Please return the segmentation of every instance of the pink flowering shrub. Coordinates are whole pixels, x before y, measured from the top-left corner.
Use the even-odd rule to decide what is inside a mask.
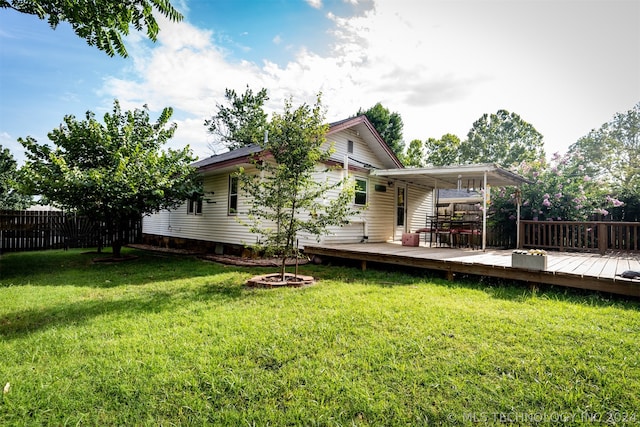
[[[590,177],[597,175],[590,168],[580,153],[562,155],[555,153],[549,162],[544,159],[533,162],[522,162],[516,172],[530,180],[532,184],[522,184],[521,189],[521,218],[528,220],[551,221],[582,221],[596,219],[609,219],[611,209],[624,206],[623,202],[611,195],[606,184]],[[502,191],[492,191],[491,203],[489,214],[493,225],[499,225],[504,228],[515,228],[516,213],[515,188],[509,188]]]

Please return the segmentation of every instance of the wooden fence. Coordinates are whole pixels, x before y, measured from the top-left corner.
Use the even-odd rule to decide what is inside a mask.
[[[0,252],[9,252],[80,247],[87,247],[110,246],[114,237],[107,232],[104,224],[75,214],[58,211],[0,211]],[[142,224],[141,220],[130,221],[128,228],[123,231],[122,235],[123,243],[140,243],[142,234]]]
[[[521,220],[520,225],[521,247],[526,248],[536,248],[566,251],[597,252],[603,254],[609,251],[640,251],[640,222],[612,222],[600,221],[586,222],[564,221],[527,221]]]

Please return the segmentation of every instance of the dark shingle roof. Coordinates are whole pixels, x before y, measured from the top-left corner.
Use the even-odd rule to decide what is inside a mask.
[[[242,158],[261,151],[260,146],[256,145],[252,145],[243,147],[217,155],[212,156],[198,161],[191,165],[198,169],[217,164],[236,159]]]

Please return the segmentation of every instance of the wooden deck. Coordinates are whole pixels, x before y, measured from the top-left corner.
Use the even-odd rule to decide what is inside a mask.
[[[451,281],[455,274],[469,274],[522,281],[531,283],[546,284],[591,290],[636,297],[640,297],[640,280],[625,279],[619,276],[625,270],[640,271],[640,253],[624,253],[608,254],[549,252],[547,256],[547,271],[535,271],[511,267],[511,250],[497,250],[489,249],[485,251],[463,249],[419,247],[403,246],[397,243],[364,243],[362,244],[305,245],[305,254],[312,255],[357,260],[361,261],[364,269],[367,262],[373,262],[393,265],[408,266],[443,271]]]

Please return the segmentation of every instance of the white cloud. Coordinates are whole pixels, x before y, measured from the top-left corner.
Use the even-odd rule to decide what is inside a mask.
[[[215,113],[217,103],[222,102],[226,87],[243,92],[247,84],[255,90],[266,86],[270,94],[269,111],[281,110],[284,97],[293,96],[295,102],[314,102],[316,94],[321,90],[330,121],[347,117],[378,102],[403,116],[405,140],[439,137],[445,133],[455,133],[463,139],[475,120],[485,113],[492,113],[502,108],[518,113],[545,135],[549,152],[564,150],[579,137],[608,120],[615,112],[630,108],[640,99],[640,71],[639,42],[632,37],[639,20],[624,7],[639,8],[626,3],[596,2],[577,8],[566,2],[523,3],[455,2],[396,0],[378,2],[361,16],[346,18],[329,13],[327,17],[333,22],[331,52],[325,57],[306,49],[300,50],[292,61],[282,66],[268,60],[261,64],[232,60],[215,44],[212,31],[199,29],[187,23],[162,22],[158,43],[150,50],[142,39],[131,51],[139,79],[135,81],[113,78],[106,80],[102,93],[138,107],[145,101],[153,111],[169,105],[181,113],[175,144],[190,143],[199,156],[209,155],[203,120]],[[631,45],[616,47],[623,40]]]
[[[277,45],[281,44],[282,42],[283,41],[281,36],[280,35],[276,35],[272,40],[273,43]]]
[[[304,0],[312,7],[318,9],[322,8],[322,0]]]

